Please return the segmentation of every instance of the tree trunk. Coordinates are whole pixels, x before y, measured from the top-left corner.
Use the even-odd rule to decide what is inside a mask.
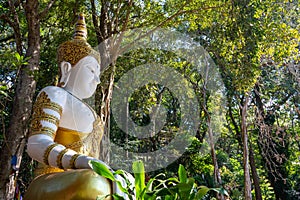
[[[251,143],[250,142],[249,157],[251,170],[253,182],[254,182],[255,196],[255,200],[262,200],[262,196],[260,187],[260,183],[258,174],[256,169],[255,160],[252,147]]]
[[[100,147],[100,155],[99,159],[107,163],[111,162],[110,161],[110,157],[109,153],[110,149],[110,101],[112,94],[114,75],[114,66],[109,66],[110,57],[108,49],[109,49],[109,43],[105,40],[110,37],[111,30],[109,28],[108,9],[106,4],[102,2],[100,14],[98,18],[96,5],[94,0],[91,0],[92,12],[92,19],[96,34],[97,34],[98,48],[101,58],[101,66],[102,74],[105,68],[105,72],[101,76],[101,83],[98,87],[96,91],[95,98],[95,105],[97,113],[101,116],[101,121],[104,127],[104,131]]]
[[[105,0],[101,2],[100,16],[97,15],[97,11],[96,5],[94,0],[90,0],[91,4],[93,24],[97,35],[98,47],[100,53],[101,59],[101,67],[102,73],[105,69],[104,75],[101,76],[101,83],[96,92],[96,98],[95,105],[97,113],[100,114],[104,128],[104,132],[100,148],[100,159],[109,164],[110,160],[110,154],[109,156],[110,148],[110,104],[112,96],[114,82],[115,68],[115,63],[117,56],[114,51],[118,48],[117,45],[113,44],[114,41],[106,40],[113,35],[113,30],[118,29],[117,25],[118,26],[122,25],[123,29],[122,31],[125,31],[129,20],[130,9],[127,9],[126,18],[120,23],[114,23],[118,17],[118,13],[113,13],[113,19],[110,18],[109,14],[111,11],[109,5],[111,5],[110,1]],[[128,1],[129,8],[133,1]],[[116,10],[119,10],[121,7],[120,7]],[[121,4],[117,5],[121,6]]]
[[[110,103],[112,95],[114,75],[114,73],[110,73],[109,79],[106,81],[110,83],[107,85],[100,85],[100,86],[97,91],[96,96],[96,108],[100,108],[101,109],[97,113],[101,113],[102,124],[104,125],[104,132],[100,148],[100,159],[106,163],[110,163],[110,112]]]
[[[10,121],[6,136],[6,142],[0,152],[1,157],[0,162],[1,167],[0,188],[0,199],[10,200],[14,198],[15,188],[15,183],[17,179],[18,171],[22,157],[22,154],[25,146],[28,129],[29,119],[31,114],[33,98],[36,87],[36,82],[31,72],[39,68],[40,46],[40,25],[38,13],[38,0],[32,0],[30,1],[26,1],[25,6],[26,16],[28,24],[28,48],[25,56],[30,58],[27,65],[22,66],[16,85],[15,93]],[[11,164],[12,157],[18,158],[15,165]]]
[[[218,165],[217,158],[215,150],[214,141],[213,133],[211,129],[210,119],[209,118],[208,127],[208,132],[210,140],[211,154],[213,162],[214,168],[214,178],[216,185],[216,187],[218,187],[222,186],[222,181]],[[224,195],[222,194],[218,194],[217,199],[222,200],[224,200]]]
[[[244,177],[244,190],[245,200],[250,200],[252,199],[251,190],[251,181],[250,177],[249,160],[249,153],[248,142],[247,123],[247,110],[249,98],[249,96],[248,94],[245,98],[245,100],[241,106],[241,129],[243,145],[243,157]]]
[[[213,131],[211,125],[211,115],[207,107],[207,99],[209,98],[207,94],[207,86],[210,69],[208,62],[207,64],[205,74],[205,81],[203,86],[203,90],[202,95],[203,93],[203,104],[202,106],[204,111],[207,118],[207,121],[206,119],[208,130],[209,140],[211,151],[211,155],[214,167],[214,179],[216,187],[218,187],[222,186],[222,181],[218,165],[217,158],[215,150],[214,139]],[[222,200],[224,200],[224,195],[222,194],[218,194],[217,197],[217,199]]]

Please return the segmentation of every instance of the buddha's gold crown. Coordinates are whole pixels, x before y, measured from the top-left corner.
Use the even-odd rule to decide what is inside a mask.
[[[57,57],[58,59],[58,63],[60,63],[64,61],[68,62],[73,66],[81,59],[87,56],[93,56],[100,64],[100,54],[96,51],[88,44],[86,40],[87,38],[87,30],[85,22],[84,14],[80,14],[78,18],[78,20],[75,26],[75,32],[73,36],[73,39],[65,42],[60,45],[58,49],[58,53]]]

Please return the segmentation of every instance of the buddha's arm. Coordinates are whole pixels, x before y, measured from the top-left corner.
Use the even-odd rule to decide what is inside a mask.
[[[91,160],[95,160],[94,158],[79,154],[75,151],[68,149],[64,146],[60,144],[54,142],[55,134],[56,133],[66,99],[66,92],[60,88],[54,87],[47,87],[40,93],[35,104],[33,117],[31,125],[31,130],[30,135],[28,139],[27,150],[28,154],[34,159],[40,162],[54,167],[58,167],[63,169],[78,168],[89,168],[88,161]]]
[[[39,162],[55,167],[65,169],[88,168],[90,168],[88,164],[88,160],[96,160],[96,159],[81,154],[77,154],[77,152],[67,148],[60,144],[55,143],[52,138],[46,135],[42,134],[37,134],[29,137],[27,147],[27,151],[30,156],[31,157]]]

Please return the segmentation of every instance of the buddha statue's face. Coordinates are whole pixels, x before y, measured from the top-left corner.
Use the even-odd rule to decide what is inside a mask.
[[[83,99],[88,98],[92,96],[96,90],[97,86],[100,82],[99,76],[100,74],[100,68],[99,64],[95,58],[91,56],[87,56],[83,58],[76,64],[77,65],[71,67],[69,63],[63,63],[61,64],[66,66],[62,66],[62,77],[67,77],[66,80],[64,87],[67,90],[77,97],[81,99]]]

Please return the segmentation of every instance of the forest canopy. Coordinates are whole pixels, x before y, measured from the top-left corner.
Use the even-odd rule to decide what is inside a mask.
[[[26,154],[26,143],[33,103],[40,90],[46,86],[58,84],[57,48],[63,42],[72,38],[75,23],[80,12],[85,14],[88,31],[88,42],[101,53],[101,82],[94,97],[88,101],[102,118],[102,123],[106,126],[101,148],[101,159],[106,162],[117,163],[119,168],[127,169],[131,165],[130,161],[142,159],[135,153],[155,152],[145,159],[143,163],[154,162],[159,167],[147,173],[148,178],[163,172],[168,177],[174,177],[180,164],[184,166],[189,177],[194,177],[196,183],[211,188],[224,188],[232,199],[298,199],[300,195],[300,67],[299,62],[300,14],[298,0],[272,0],[268,1],[254,0],[163,0],[127,1],[107,0],[58,0],[0,0],[0,72],[0,118],[1,122],[0,143],[1,164],[0,199],[12,199],[16,194],[16,186],[23,194],[32,179],[32,173],[37,163]],[[129,44],[126,40],[140,31],[147,36],[161,30],[178,34],[158,37],[156,41],[164,41],[143,45],[137,43],[128,51],[114,53],[120,43]],[[168,166],[162,162],[166,157],[158,151],[171,145],[181,145],[171,142],[177,136],[190,142],[182,154],[174,150],[167,159]],[[147,80],[158,79],[167,80],[166,84],[151,81],[134,88],[132,82],[124,81],[124,77],[135,80],[131,73],[142,65],[146,70],[136,75]],[[149,137],[141,138],[128,125],[133,122],[138,127],[152,127],[147,130]],[[200,72],[198,60],[215,70],[218,76],[210,76]],[[126,91],[130,89],[134,91],[128,95],[125,107],[117,95],[119,90]],[[113,112],[122,108],[126,119],[122,128]],[[190,115],[197,119],[194,135],[187,134],[190,125],[188,121]],[[195,110],[190,109],[186,112],[184,105],[192,99],[196,98]],[[203,199],[224,199],[223,195],[210,192]],[[180,87],[185,88],[184,84],[192,90],[174,90],[179,76],[187,82],[179,82]],[[119,147],[125,152],[125,158],[111,149],[110,143]],[[212,91],[209,81],[213,81],[219,92]],[[194,44],[198,47],[197,51],[189,52]],[[162,70],[169,68],[171,75]],[[192,39],[188,44],[186,38]],[[168,48],[161,44],[169,44]],[[187,98],[183,102],[181,96]],[[155,40],[155,35],[151,39]]]

